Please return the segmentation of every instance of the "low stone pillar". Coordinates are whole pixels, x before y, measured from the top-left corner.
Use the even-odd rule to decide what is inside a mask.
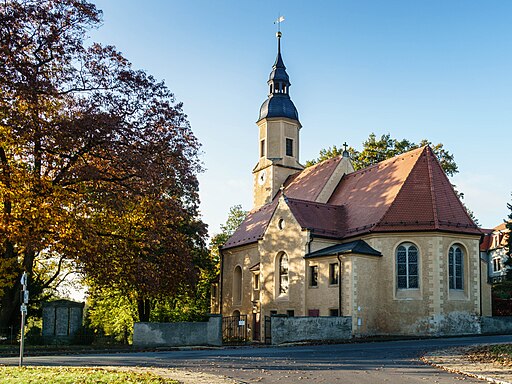
[[[85,304],[68,300],[58,300],[50,302],[43,303],[42,315],[43,319],[42,334],[45,343],[71,343],[75,335],[81,328],[83,324],[83,310]]]

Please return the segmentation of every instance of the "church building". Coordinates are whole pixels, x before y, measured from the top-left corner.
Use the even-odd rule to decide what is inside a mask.
[[[259,134],[257,163],[253,170],[254,206],[243,223],[221,249],[221,273],[217,299],[217,311],[224,316],[247,315],[254,340],[262,335],[262,317],[277,314],[292,316],[347,316],[352,318],[353,335],[434,335],[479,333],[478,317],[490,315],[490,286],[487,281],[487,264],[480,259],[479,248],[482,232],[469,217],[431,148],[425,146],[355,172],[348,152],[306,168],[299,162],[299,150],[301,125],[296,107],[290,97],[290,81],[281,54],[281,33],[277,32],[277,56],[268,81],[268,97],[261,106],[257,125]]]

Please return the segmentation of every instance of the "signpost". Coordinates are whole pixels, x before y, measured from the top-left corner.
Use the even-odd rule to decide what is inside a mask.
[[[28,280],[26,271],[24,272],[21,278],[22,289],[21,294],[22,303],[20,308],[21,314],[21,328],[20,349],[19,366],[22,367],[23,365],[24,343],[25,331],[25,324],[27,312],[27,306],[29,298],[29,292],[27,289],[27,280]]]

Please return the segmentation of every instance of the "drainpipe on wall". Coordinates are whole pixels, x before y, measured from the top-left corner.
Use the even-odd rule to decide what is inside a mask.
[[[219,313],[222,317],[223,303],[223,298],[222,300],[223,294],[223,264],[224,255],[222,249],[222,247],[219,247],[220,261],[220,267],[219,286]]]
[[[307,241],[306,246],[307,254],[311,253],[311,244],[313,240],[313,235],[310,229],[307,229],[308,238]],[[304,299],[302,304],[303,306],[302,310],[304,314],[306,316],[308,303],[307,302],[307,295],[305,292]],[[307,270],[308,260],[304,260],[305,264],[305,271],[307,275]],[[306,292],[307,290],[307,283],[308,285],[307,278],[305,282],[304,281],[305,287]]]
[[[479,288],[480,302],[479,300],[480,317],[482,317],[483,308],[482,303],[482,296],[483,298],[482,291],[483,287],[482,282],[482,261],[480,253],[480,251],[478,251],[478,255],[479,273]]]
[[[341,266],[341,257],[340,253],[337,254],[338,264],[338,283],[339,303],[339,309],[338,314],[340,317],[343,316],[342,311],[342,290],[341,271],[342,271]]]

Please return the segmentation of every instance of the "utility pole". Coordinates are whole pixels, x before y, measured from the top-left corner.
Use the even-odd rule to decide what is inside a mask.
[[[21,292],[21,305],[20,309],[21,313],[21,329],[20,348],[19,367],[23,366],[24,343],[25,331],[25,326],[27,311],[27,307],[29,296],[29,292],[27,289],[27,282],[28,278],[26,272],[24,272],[21,278],[22,289]]]

